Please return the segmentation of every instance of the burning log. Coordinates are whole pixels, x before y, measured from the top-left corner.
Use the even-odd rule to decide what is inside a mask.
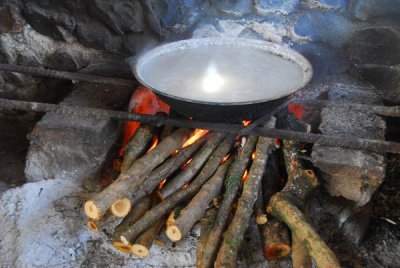
[[[144,231],[151,225],[161,218],[172,209],[184,200],[193,196],[210,177],[216,172],[222,172],[226,166],[224,165],[218,168],[225,155],[230,151],[234,140],[234,136],[229,135],[216,149],[194,181],[187,187],[180,190],[174,194],[168,197],[155,207],[149,211],[137,222],[128,229],[120,236],[122,241],[126,244],[128,244],[133,241]]]
[[[190,163],[185,167],[183,171],[179,173],[179,174],[163,187],[159,193],[161,199],[164,199],[171,194],[181,188],[193,178],[199,171],[215,149],[220,143],[225,136],[213,133],[206,143],[202,147],[199,152],[197,152]]]
[[[198,140],[194,143],[186,147],[179,150],[177,154],[174,155],[169,158],[162,164],[151,172],[147,177],[142,184],[135,188],[131,194],[130,200],[134,203],[145,196],[151,194],[159,185],[164,179],[168,177],[181,167],[197,150],[204,142],[208,138],[208,134]]]
[[[214,266],[217,267],[236,267],[237,254],[245,232],[249,224],[250,218],[253,213],[253,207],[258,197],[256,193],[260,193],[261,186],[260,183],[264,173],[269,154],[275,147],[275,143],[274,139],[263,137],[259,137],[256,147],[256,154],[250,169],[248,178],[244,183],[243,192],[238,202],[238,206],[232,221],[223,236],[223,241],[219,250]]]
[[[256,201],[255,202],[254,207],[256,218],[256,222],[258,225],[262,225],[266,223],[268,221],[267,217],[265,204],[263,200],[262,187],[262,181],[260,181],[260,185],[261,184],[258,188],[258,192]]]
[[[215,208],[210,208],[210,209],[206,211],[205,215],[203,217],[200,221],[200,237],[199,242],[197,248],[196,257],[197,255],[196,263],[196,267],[200,267],[202,258],[208,238],[210,230],[217,214],[217,209]]]
[[[90,200],[85,203],[84,209],[87,216],[93,219],[100,219],[104,214],[113,204],[116,201],[120,198],[126,197],[132,189],[132,185],[138,181],[142,181],[151,171],[165,160],[171,153],[180,148],[191,132],[189,129],[182,128],[177,130],[170,136],[166,138],[153,150],[134,162],[132,166],[125,173],[121,173],[115,181],[102,191],[98,193]],[[128,213],[131,207],[131,203],[128,199],[128,206],[119,206],[120,215],[124,213]]]
[[[227,172],[217,172],[204,184],[200,190],[196,195],[190,202],[180,213],[181,215],[175,221],[172,225],[167,228],[166,233],[169,239],[175,242],[181,240],[185,236],[186,236],[196,222],[199,221],[206,211],[213,198],[219,194],[221,190],[226,173]],[[229,158],[229,163],[225,162],[225,166],[229,166],[231,162]]]
[[[317,179],[313,171],[303,169],[299,163],[297,151],[297,143],[293,141],[284,141],[284,153],[288,176],[288,180],[284,188],[281,192],[275,194],[271,199],[267,210],[274,216],[286,223],[292,232],[308,252],[308,254],[315,260],[317,267],[341,267],[334,253],[329,248],[317,233],[313,227],[309,224],[305,216],[297,206],[302,206],[307,197],[317,185]]]
[[[138,201],[130,212],[114,230],[113,239],[113,245],[119,250],[121,250],[121,244],[124,245],[123,249],[125,250],[125,244],[121,243],[120,239],[120,235],[128,228],[136,222],[151,208],[152,202],[152,197],[148,196]]]
[[[203,256],[200,267],[208,267],[212,266],[213,260],[217,252],[222,234],[227,222],[230,211],[231,212],[233,204],[242,181],[242,178],[254,148],[257,141],[257,138],[253,136],[248,136],[247,140],[244,146],[235,157],[234,161],[230,167],[225,182],[225,192],[218,211],[218,214],[210,232],[206,247]]]
[[[140,258],[147,258],[148,255],[150,251],[150,249],[157,235],[164,224],[165,223],[165,219],[160,219],[153,225],[147,230],[138,237],[138,238],[132,246],[132,254]]]
[[[125,149],[121,166],[121,172],[123,173],[127,171],[131,166],[133,162],[144,154],[151,143],[153,139],[154,127],[149,125],[141,125],[135,132],[126,146]]]
[[[293,268],[311,268],[312,266],[311,259],[310,257],[299,240],[298,240],[296,236],[292,234],[292,251],[291,256],[292,254],[292,260]]]

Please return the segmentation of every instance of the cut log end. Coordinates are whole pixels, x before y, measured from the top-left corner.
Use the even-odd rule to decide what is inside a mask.
[[[121,235],[120,238],[121,242],[126,245],[130,245],[130,243],[128,239],[123,235]]]
[[[263,225],[263,224],[267,223],[268,220],[266,214],[261,214],[263,215],[258,215],[256,218],[256,223],[259,225]]]
[[[267,260],[272,261],[270,260],[275,260],[288,255],[290,253],[291,249],[290,245],[286,243],[274,243],[276,244],[271,244],[264,252],[264,256]]]
[[[175,225],[171,225],[173,226],[168,227],[166,231],[166,233],[168,237],[171,241],[176,242],[182,239],[182,234],[178,227]]]
[[[90,230],[94,232],[99,232],[100,230],[93,220],[88,220],[87,225]]]
[[[124,217],[130,212],[131,208],[131,202],[129,199],[125,198],[121,199],[120,199],[114,202],[111,207],[111,212],[117,217]]]
[[[86,202],[85,201],[84,207],[84,211],[87,216],[92,219],[96,220],[100,219],[101,215],[101,213],[96,204],[95,201],[91,200],[90,200]]]
[[[123,243],[119,241],[113,241],[112,243],[115,248],[120,251],[124,253],[128,253],[128,254],[132,253],[132,246],[128,244],[128,245]]]
[[[143,258],[141,259],[147,258],[147,257],[149,253],[149,249],[142,245],[138,244],[133,244],[132,249],[132,254],[139,258]]]

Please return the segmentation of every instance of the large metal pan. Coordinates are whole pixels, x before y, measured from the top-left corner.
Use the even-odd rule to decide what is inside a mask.
[[[290,95],[305,86],[310,80],[312,76],[312,68],[309,62],[300,54],[292,50],[273,43],[249,39],[237,38],[203,38],[185,40],[166,44],[155,48],[142,55],[132,66],[133,71],[138,81],[155,92],[176,111],[199,120],[222,121],[234,122],[251,119],[266,113],[277,107]]]

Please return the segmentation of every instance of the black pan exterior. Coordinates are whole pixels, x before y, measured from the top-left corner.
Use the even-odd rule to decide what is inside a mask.
[[[170,105],[172,110],[184,115],[200,121],[222,122],[231,123],[240,123],[244,120],[251,120],[268,113],[275,109],[287,100],[287,96],[282,98],[265,102],[261,102],[252,104],[234,105],[216,105],[188,102],[166,96],[159,94],[157,94],[160,98]]]

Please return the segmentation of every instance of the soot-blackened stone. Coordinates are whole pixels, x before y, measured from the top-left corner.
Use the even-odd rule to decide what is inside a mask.
[[[400,14],[400,0],[356,0],[354,6],[354,16],[358,19],[365,21],[379,17],[383,19],[388,19],[388,17],[397,18]]]
[[[66,48],[62,48],[58,50],[47,59],[47,67],[51,69],[59,70],[64,71],[75,72],[82,68],[86,64],[82,56],[79,51],[73,50]]]
[[[349,58],[354,63],[370,63],[390,65],[400,64],[400,31],[397,27],[385,26],[376,26],[372,27],[367,27],[356,32],[349,41],[347,47],[346,51]]]
[[[312,41],[321,41],[327,43],[332,46],[337,47],[341,47],[351,36],[354,31],[354,26],[350,20],[343,15],[334,11],[311,10],[304,13],[299,17],[295,24],[294,29],[296,34],[303,37],[308,37]]]

